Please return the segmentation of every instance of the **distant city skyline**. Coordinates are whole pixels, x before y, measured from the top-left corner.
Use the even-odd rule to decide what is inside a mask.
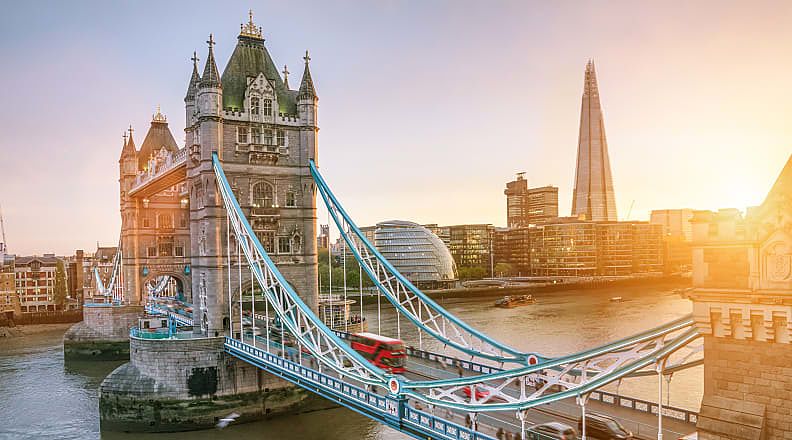
[[[590,56],[596,60],[604,103],[617,210],[623,219],[637,219],[648,220],[650,210],[674,208],[711,209],[759,205],[792,150],[792,90],[786,78],[792,63],[787,55],[792,49],[792,5],[777,1],[742,5],[710,2],[655,5],[618,2],[605,10],[592,3],[435,3],[428,5],[351,3],[341,8],[322,3],[293,5],[242,1],[221,7],[209,2],[162,4],[153,15],[148,6],[87,1],[64,4],[9,4],[0,20],[0,50],[7,68],[0,75],[4,82],[0,137],[0,196],[10,253],[71,255],[74,250],[116,245],[120,226],[118,207],[118,162],[124,129],[132,123],[139,143],[160,103],[180,148],[183,144],[185,86],[190,76],[194,49],[203,60],[209,32],[214,33],[218,63],[225,66],[249,7],[253,10],[276,59],[285,61],[297,81],[305,49],[311,50],[313,78],[319,95],[319,162],[326,178],[361,225],[397,218],[424,224],[506,223],[503,185],[524,170],[530,186],[558,186],[560,214],[571,212],[579,118],[581,70]],[[297,16],[302,25],[271,18]],[[322,210],[318,222],[327,223]]]

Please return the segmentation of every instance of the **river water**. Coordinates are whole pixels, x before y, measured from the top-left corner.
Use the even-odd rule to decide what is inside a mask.
[[[62,338],[64,327],[19,337],[0,339],[0,439],[109,439],[113,440],[216,439],[246,438],[263,439],[376,439],[381,440],[404,439],[404,435],[376,423],[352,411],[341,408],[318,410],[271,420],[231,426],[221,431],[213,430],[185,433],[155,434],[132,434],[101,431],[98,418],[98,387],[104,377],[121,362],[63,363]],[[690,313],[691,303],[671,292],[673,287],[621,287],[612,289],[539,293],[535,305],[511,309],[492,308],[493,298],[467,298],[437,299],[441,304],[457,316],[496,339],[519,349],[555,356],[581,351],[664,323]],[[697,410],[703,390],[703,367],[697,367],[674,374],[669,395],[671,405]],[[624,395],[652,400],[657,397],[657,378],[643,378],[624,381],[618,391]],[[391,307],[380,307],[382,334],[396,336],[397,323]],[[377,331],[377,303],[364,305],[364,313],[369,321],[370,331]],[[418,336],[402,318],[400,325],[403,339],[417,346]],[[423,335],[424,349],[440,349]],[[623,302],[610,302],[612,296],[622,296]]]

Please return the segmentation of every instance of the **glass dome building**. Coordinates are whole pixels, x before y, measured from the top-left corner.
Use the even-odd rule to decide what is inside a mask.
[[[382,222],[377,224],[374,234],[374,244],[380,253],[399,271],[418,287],[431,289],[449,287],[457,280],[457,269],[451,253],[442,241],[427,228],[412,222],[396,220]]]

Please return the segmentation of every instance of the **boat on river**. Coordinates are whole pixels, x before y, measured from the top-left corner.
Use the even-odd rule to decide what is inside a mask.
[[[512,308],[535,303],[536,300],[530,295],[520,295],[518,296],[505,296],[495,302],[495,307],[506,308]]]

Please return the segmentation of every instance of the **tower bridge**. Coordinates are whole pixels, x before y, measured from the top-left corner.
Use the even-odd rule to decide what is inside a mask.
[[[186,97],[186,144],[179,149],[159,109],[140,149],[136,149],[132,129],[124,140],[120,161],[121,239],[116,274],[103,291],[116,292],[115,303],[146,308],[147,313],[130,332],[130,361],[110,374],[101,385],[100,408],[103,426],[126,430],[175,430],[209,426],[233,409],[249,420],[293,408],[309,393],[319,395],[416,438],[461,439],[496,439],[508,432],[523,438],[552,438],[530,425],[547,420],[584,421],[593,408],[627,422],[640,438],[667,438],[695,430],[700,414],[663,406],[662,384],[674,371],[708,363],[702,351],[704,318],[701,313],[583,352],[556,357],[510,347],[481,332],[444,309],[399,273],[363,235],[319,171],[317,149],[317,94],[311,76],[307,52],[299,90],[290,90],[286,76],[281,77],[251,16],[223,72],[217,71],[211,34],[202,75],[195,55]],[[419,347],[407,347],[407,370],[401,374],[374,364],[349,346],[349,334],[329,327],[318,315],[316,227],[316,195],[328,210],[350,256],[397,313],[396,339],[401,337],[401,327],[418,329]],[[601,391],[605,385],[640,376],[656,376],[659,394],[656,402],[630,400]],[[164,276],[173,278],[184,300],[168,307],[155,299],[165,287]],[[439,342],[443,353],[424,351],[423,339]],[[152,321],[169,320],[166,326],[151,325]]]

